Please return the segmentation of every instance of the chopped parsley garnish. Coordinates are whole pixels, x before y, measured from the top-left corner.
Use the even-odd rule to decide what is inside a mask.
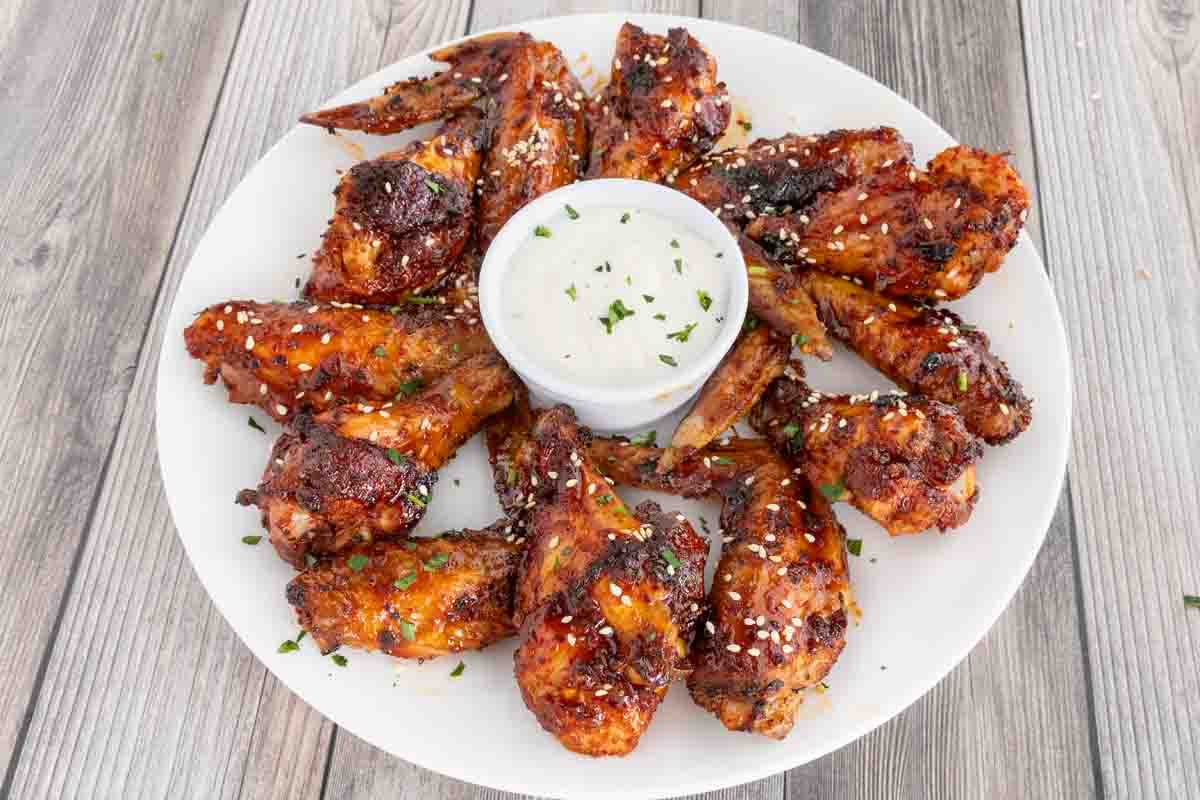
[[[607,317],[601,317],[600,321],[606,329],[606,332],[611,335],[613,327],[616,323],[635,314],[634,310],[627,308],[621,299],[617,299],[612,302],[609,307],[609,313]]]
[[[1185,607],[1200,608],[1200,596],[1197,596],[1184,594],[1183,597]]]
[[[580,218],[580,213],[569,204],[564,204],[565,209],[568,216],[571,220],[576,220]]]
[[[860,556],[862,548],[862,539],[847,539],[847,549],[850,554],[856,556]]]
[[[632,285],[632,280],[631,276],[627,275],[625,279],[625,283],[630,286]]]
[[[668,565],[676,569],[681,569],[681,563],[673,551],[669,548],[663,548],[661,551],[662,558]]]
[[[373,354],[378,357],[386,357],[387,351],[384,346],[380,345],[373,349]]]
[[[630,212],[626,212],[621,215],[620,222],[625,225],[631,217]]]
[[[394,588],[402,591],[408,589],[415,581],[417,577],[417,573],[414,571],[410,571],[392,583]]]
[[[652,447],[656,445],[656,431],[652,430],[637,435],[630,438],[630,444],[637,446],[643,446]]]
[[[799,334],[794,334],[792,337],[792,343],[793,347],[801,348],[807,343],[808,339],[807,335]]]
[[[699,515],[699,519],[702,529],[705,533],[709,533],[709,525],[707,519],[703,515]]]
[[[399,620],[398,622],[401,634],[404,639],[408,641],[413,641],[415,638],[415,626],[412,622],[405,620]]]
[[[417,547],[417,542],[410,540],[405,542],[403,546],[405,550],[410,552],[415,551]]]
[[[683,270],[683,262],[681,258],[675,258],[674,263],[675,269],[678,274],[682,274]]]
[[[330,656],[332,662],[337,666],[342,668],[346,667],[348,663],[348,659],[344,656],[336,653]]]
[[[712,303],[712,299],[708,292],[700,288],[697,292],[698,301],[703,311],[708,311]]]
[[[670,246],[673,248],[677,249],[680,247],[679,243],[676,239],[672,239],[670,242]]]
[[[642,297],[646,303],[653,303],[655,299],[653,295],[643,294]]]
[[[789,439],[793,438],[800,430],[799,424],[793,423],[788,423],[782,430],[783,435]]]
[[[249,416],[248,421],[249,427],[250,427],[263,433],[267,433],[265,429],[259,424],[253,416]]]
[[[572,283],[565,291],[565,294],[573,301],[577,301],[577,290],[575,284]]]
[[[750,132],[752,129],[752,125],[750,121],[744,120],[738,120],[738,124],[745,130],[743,131]]]
[[[723,252],[718,252],[715,254],[715,258],[719,259],[723,258]]]
[[[515,468],[511,466],[507,468],[506,477],[506,481],[507,485],[512,486],[516,484],[518,478],[518,474]]]
[[[752,275],[765,275],[769,273],[768,268],[761,266],[749,266],[748,269],[748,273]]]
[[[711,459],[713,464],[722,465],[731,465],[735,464],[735,461],[729,458],[723,456],[719,456]]]
[[[660,321],[665,321],[667,318],[665,314],[660,312],[653,315],[653,319]]]
[[[760,320],[755,316],[751,314],[747,314],[744,320],[742,329],[744,333],[755,330],[760,325]]]
[[[699,324],[694,322],[686,325],[683,329],[667,334],[667,339],[674,339],[680,342],[687,342],[691,333]]]
[[[404,298],[404,301],[408,303],[420,305],[430,305],[437,304],[441,302],[437,297],[425,297],[414,295],[409,295]]]
[[[420,377],[416,377],[401,383],[397,388],[397,393],[396,398],[409,397],[415,394],[423,388],[424,383]]]
[[[356,554],[348,558],[347,563],[351,570],[356,572],[360,571],[368,565],[370,559],[366,556],[361,554]]]
[[[425,184],[434,195],[441,194],[445,189],[440,184],[429,178],[424,179]]]
[[[411,503],[423,509],[427,507],[426,501],[419,496],[413,493],[409,493],[405,496]]]
[[[299,645],[296,641],[290,640],[286,640],[278,646],[277,651],[278,653],[283,654],[294,652],[299,649]]]
[[[256,545],[260,542],[263,537],[260,535],[248,535],[241,538],[242,543],[248,545]]]
[[[535,237],[546,238],[550,238],[552,234],[549,228],[543,225],[537,225],[534,230]]]
[[[295,638],[294,641],[298,643],[305,637],[307,633],[305,630],[301,630]]]
[[[465,670],[465,662],[460,661],[450,674],[450,677],[455,678],[461,676]],[[570,206],[567,207],[569,210]]]
[[[967,372],[964,370],[959,370],[957,377],[957,387],[960,392],[966,392],[969,385],[969,380]]]
[[[613,325],[612,320],[608,317],[600,317],[599,319],[600,323],[604,326],[608,335],[611,335],[613,330]]]
[[[614,500],[613,495],[609,494],[606,494],[597,496],[596,501],[601,505],[606,505],[610,504]]]
[[[845,494],[845,485],[840,481],[833,484],[822,484],[818,487],[821,492],[829,501],[834,502],[841,500]]]
[[[164,55],[162,51],[156,51],[151,54],[152,61],[153,60],[160,63],[163,61]]]
[[[432,572],[440,569],[448,563],[448,556],[444,553],[437,553],[422,565],[425,571]]]
[[[667,354],[659,354],[659,360],[663,363],[673,367],[677,367],[678,363],[675,358]]]
[[[386,456],[390,461],[400,467],[408,461],[407,457],[394,448],[388,448],[386,451]]]

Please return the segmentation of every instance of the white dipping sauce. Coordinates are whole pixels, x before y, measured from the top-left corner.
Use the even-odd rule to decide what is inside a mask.
[[[713,343],[722,328],[728,305],[728,287],[718,248],[677,221],[638,208],[582,207],[563,212],[534,230],[512,256],[503,285],[503,316],[515,343],[553,376],[587,385],[610,387],[647,384],[669,378],[700,357]]]

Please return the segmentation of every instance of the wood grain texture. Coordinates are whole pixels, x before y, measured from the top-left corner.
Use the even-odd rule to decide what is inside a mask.
[[[1200,281],[1196,229],[1187,208],[1200,194],[1196,176],[1195,2],[1064,3],[1024,2],[1025,49],[1046,229],[1045,251],[1067,327],[1076,391],[1070,487],[1078,528],[1079,569],[1104,794],[1123,798],[1200,796],[1200,614],[1183,606],[1181,594],[1200,588],[1200,423],[1192,400],[1200,369]]]
[[[389,7],[378,2],[339,6],[338,24],[330,26],[328,4],[312,0],[302,3],[254,2],[246,13],[231,66],[171,257],[147,342],[132,377],[133,386],[36,707],[12,785],[12,796],[290,797],[319,795],[333,726],[283,688],[241,644],[213,606],[188,565],[170,520],[158,472],[153,431],[155,370],[163,323],[192,250],[221,202],[260,155],[309,108],[378,66],[384,53],[399,54],[440,42],[465,26],[467,2]],[[137,186],[173,185],[173,180],[139,176]],[[182,32],[159,32],[166,52]],[[164,268],[165,252],[145,268],[155,273]],[[114,300],[96,311],[109,314],[125,306]],[[111,153],[128,152],[117,141]],[[113,277],[130,274],[113,266]]]
[[[123,409],[166,257],[209,122],[240,17],[239,0],[201,4],[110,0],[74,7],[69,4],[6,4],[0,15],[0,119],[0,234],[4,277],[0,287],[0,486],[5,531],[0,543],[0,675],[0,761],[4,783],[11,779],[14,753],[23,738],[61,607]]]

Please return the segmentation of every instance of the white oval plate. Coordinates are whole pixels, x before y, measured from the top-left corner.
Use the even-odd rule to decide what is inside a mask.
[[[949,535],[931,534],[895,539],[843,504],[837,510],[851,537],[864,539],[861,558],[851,558],[852,578],[864,618],[849,628],[847,648],[828,678],[829,691],[810,695],[790,736],[783,743],[724,730],[714,717],[694,705],[681,684],[673,688],[635,753],[625,758],[595,760],[571,754],[541,730],[522,702],[512,677],[512,641],[464,657],[465,673],[451,679],[458,657],[419,665],[349,650],[349,665],[340,669],[305,640],[298,653],[278,654],[275,648],[298,631],[283,590],[292,573],[266,543],[247,547],[240,537],[259,531],[258,512],[233,505],[235,491],[256,485],[277,429],[252,407],[228,405],[222,388],[201,385],[201,366],[187,357],[181,335],[194,312],[227,298],[293,298],[295,277],[307,275],[308,263],[296,254],[314,251],[331,210],[336,168],[348,168],[356,160],[343,140],[311,127],[298,125],[264,156],[228,199],[197,248],[173,305],[159,364],[157,414],[160,465],[172,515],[194,568],[219,609],[249,648],[292,690],[347,731],[419,766],[498,789],[557,797],[658,797],[705,791],[749,781],[805,763],[864,735],[915,701],[963,658],[1005,608],[1039,550],[1058,499],[1066,462],[1070,412],[1069,364],[1063,328],[1047,275],[1025,235],[1000,270],[954,308],[991,335],[994,349],[1035,399],[1033,425],[1011,445],[988,449],[978,471],[983,493],[969,525]],[[712,51],[739,110],[749,113],[755,137],[887,124],[909,137],[921,162],[953,143],[948,134],[909,103],[857,71],[805,47],[749,29],[695,19],[631,14],[563,17],[513,26],[558,44],[588,87],[607,70],[617,29],[626,18],[660,34],[669,26],[685,26]],[[500,515],[478,436],[444,471],[421,532],[488,524]],[[812,364],[810,380],[818,389],[862,392],[889,385],[853,356],[839,349],[831,365]],[[400,61],[330,99],[323,106],[369,97],[396,80],[433,70],[423,54]],[[717,506],[665,498],[664,505],[715,524]],[[391,138],[354,137],[372,156],[414,137],[412,133]],[[267,425],[269,437],[247,426],[248,413]],[[660,427],[660,437],[672,430],[673,418]]]

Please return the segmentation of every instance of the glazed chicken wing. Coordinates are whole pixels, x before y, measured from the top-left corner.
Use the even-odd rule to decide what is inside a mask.
[[[831,500],[846,500],[895,535],[959,527],[967,521],[978,498],[974,466],[983,448],[954,408],[931,399],[900,393],[828,396],[815,391],[794,376],[798,364],[772,383],[760,404],[751,412],[750,423],[800,468],[807,479]]]
[[[343,175],[335,192],[335,211],[319,250],[314,256],[312,273],[304,290],[309,299],[389,305],[437,287],[456,268],[474,229],[475,213],[473,193],[480,171],[484,142],[483,113],[469,108],[449,120],[432,140],[417,142],[373,160],[358,163]]]
[[[557,407],[539,414],[531,435],[534,447],[532,484],[538,496],[530,512],[529,541],[518,577],[515,611],[521,642],[515,655],[515,674],[525,702],[542,726],[571,751],[594,756],[627,754],[635,748],[671,682],[686,670],[687,649],[700,614],[706,546],[682,516],[664,513],[650,501],[632,511],[615,495],[588,458],[569,408]]]
[[[429,59],[448,65],[448,69],[427,78],[414,77],[387,87],[383,94],[370,100],[306,114],[299,121],[330,129],[352,129],[374,134],[391,134],[450,115],[465,108],[497,89],[507,78],[508,63],[512,53],[532,40],[525,33],[497,33],[471,39],[433,52]]]
[[[476,303],[457,305],[449,312],[444,305],[408,305],[391,313],[342,304],[228,302],[211,306],[199,314],[184,334],[189,355],[205,362],[204,382],[212,384],[220,377],[228,388],[230,403],[255,403],[274,418],[284,422],[303,412],[319,412],[339,404],[353,402],[382,403],[393,399],[400,391],[414,391],[475,354],[495,352],[475,309]]]
[[[299,568],[305,564],[306,555],[336,553],[353,543],[407,532],[420,520],[428,503],[437,470],[489,417],[511,403],[518,381],[497,354],[483,354],[459,366],[426,390],[408,400],[388,401],[378,406],[355,404],[337,407],[314,417],[302,414],[293,422],[293,430],[278,438],[258,489],[239,492],[238,503],[259,507],[263,523],[280,557]]]
[[[1028,194],[1018,175],[1002,156],[959,145],[940,152],[923,172],[907,161],[897,161],[833,192],[823,193],[810,205],[785,216],[759,217],[746,226],[747,235],[773,248],[778,257],[833,273],[847,275],[888,296],[914,300],[947,300],[960,298],[976,286],[985,273],[995,271],[1016,242],[1029,206]]]
[[[496,103],[491,112],[492,143],[479,187],[479,241],[484,250],[505,222],[519,209],[542,194],[575,181],[582,174],[583,160],[587,156],[588,134],[584,93],[561,52],[549,42],[531,41],[515,51],[509,62],[508,75],[495,96]]]
[[[512,600],[521,547],[504,535],[501,522],[483,531],[448,532],[433,538],[393,539],[358,545],[335,556],[323,558],[296,576],[287,586],[286,599],[295,608],[300,627],[309,633],[323,655],[343,647],[380,651],[395,657],[425,659],[450,653],[480,649],[516,632],[512,622]]]
[[[1010,441],[1029,426],[1032,402],[1009,373],[1007,365],[990,351],[987,336],[948,310],[918,306],[902,301],[894,301],[842,278],[811,271],[799,277],[800,286],[813,298],[820,316],[829,331],[903,389],[956,407],[969,431],[993,446]]]
[[[767,257],[762,248],[744,235],[738,234],[738,241],[748,271],[749,313],[760,319],[777,332],[788,338],[800,352],[828,361],[832,356],[832,349],[811,297],[802,290],[797,279],[785,268]]]
[[[732,111],[724,83],[717,83],[717,64],[700,43],[681,28],[670,29],[666,38],[648,33],[627,21],[618,33],[610,81],[601,95],[592,101],[588,112],[592,123],[592,145],[587,177],[620,177],[659,182],[670,180],[713,146],[727,128]]]
[[[621,441],[596,439],[589,449],[593,459],[618,483],[690,496],[714,496],[724,499],[721,521],[724,545],[710,594],[707,617],[693,648],[689,688],[695,701],[716,715],[727,728],[782,739],[790,732],[805,689],[821,682],[844,648],[850,593],[844,529],[838,524],[825,498],[798,475],[762,440],[734,440],[695,452],[665,475],[656,469],[663,452]]]

